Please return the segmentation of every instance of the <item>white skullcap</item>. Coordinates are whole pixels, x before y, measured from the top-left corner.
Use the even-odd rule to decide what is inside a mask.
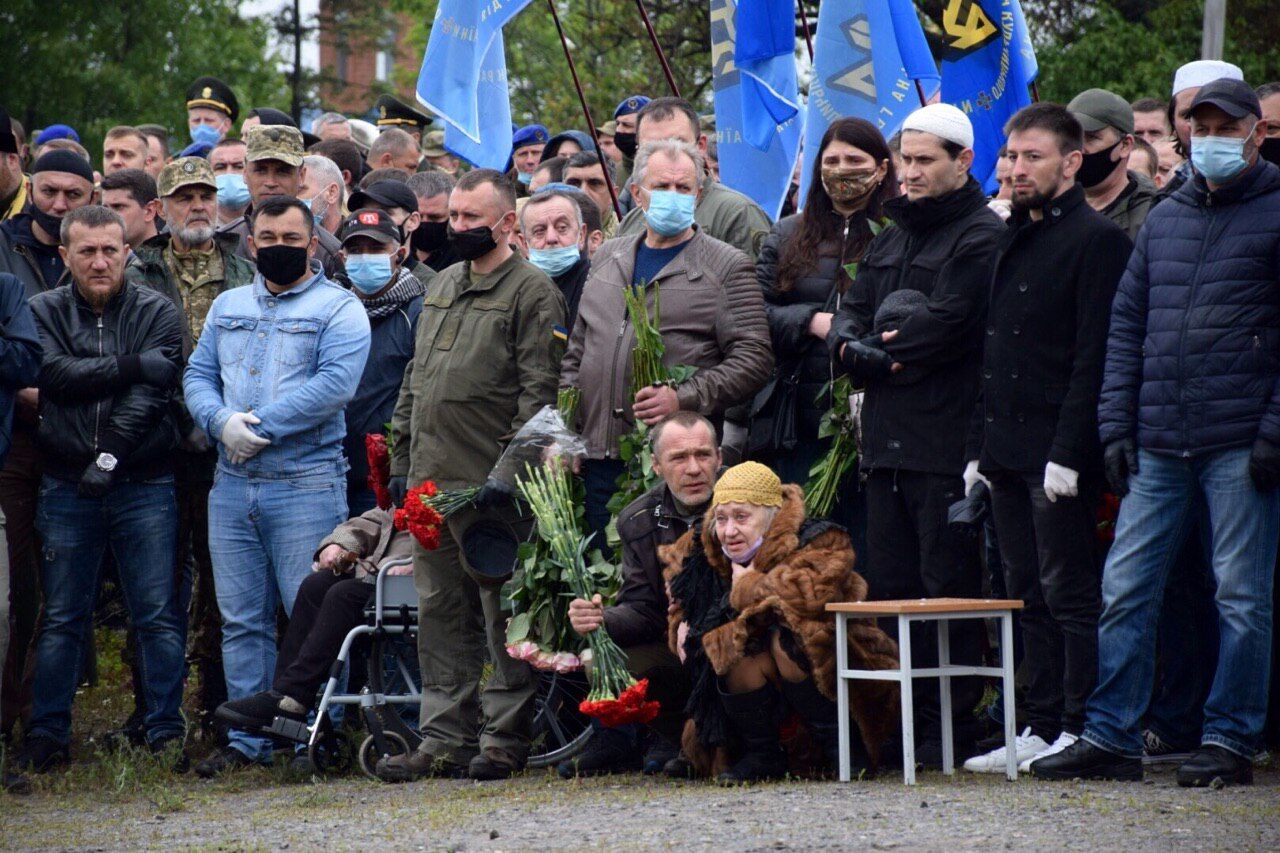
[[[1199,60],[1187,63],[1178,68],[1174,76],[1172,90],[1174,96],[1187,89],[1201,87],[1214,80],[1225,78],[1244,81],[1243,70],[1234,64],[1218,60]]]
[[[940,102],[926,105],[912,112],[906,119],[902,127],[903,131],[919,131],[929,133],[967,148],[973,148],[974,132],[971,122],[964,112],[952,105]]]

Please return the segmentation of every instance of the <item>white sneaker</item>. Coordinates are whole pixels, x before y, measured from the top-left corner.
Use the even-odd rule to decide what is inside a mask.
[[[964,762],[963,768],[969,772],[982,773],[997,773],[1004,772],[1006,768],[1006,748],[1002,746],[985,754],[970,758]],[[1026,728],[1023,733],[1015,738],[1015,756],[1017,761],[1029,760],[1050,747],[1042,738],[1031,733],[1031,728]]]
[[[1043,751],[1020,762],[1019,767],[1019,772],[1029,772],[1032,763],[1040,758],[1061,752],[1078,741],[1078,736],[1069,733],[1063,732],[1058,737],[1053,744],[1049,746]]]

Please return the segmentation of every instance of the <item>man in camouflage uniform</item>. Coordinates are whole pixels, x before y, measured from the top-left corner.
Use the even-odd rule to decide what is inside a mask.
[[[237,254],[238,237],[215,232],[217,206],[215,177],[207,159],[187,156],[165,166],[156,181],[168,230],[138,247],[126,274],[131,282],[152,287],[168,296],[183,313],[184,359],[191,354],[215,297],[226,290],[252,282],[255,266]],[[190,648],[187,661],[199,672],[199,724],[207,735],[213,732],[212,712],[227,697],[221,655],[221,618],[215,596],[208,546],[207,506],[217,456],[204,431],[195,425],[179,397],[175,402],[177,421],[183,439],[174,460],[179,517],[177,570],[184,575],[182,604],[190,597]]]
[[[506,443],[531,416],[555,400],[559,361],[563,351],[565,301],[551,280],[510,248],[516,222],[514,189],[504,176],[492,170],[475,170],[461,177],[449,200],[450,242],[462,261],[439,272],[426,296],[417,326],[414,358],[406,369],[392,424],[395,440],[389,488],[399,502],[407,487],[431,479],[443,490],[483,484]],[[506,655],[501,585],[514,564],[514,544],[528,534],[529,524],[509,499],[486,487],[474,505],[449,517],[438,548],[429,552],[415,546],[415,580],[420,598],[419,652],[423,684],[422,743],[415,753],[380,760],[377,775],[388,781],[407,781],[424,775],[500,779],[523,767],[529,751],[536,685],[530,666]],[[494,673],[480,686],[486,656]],[[510,544],[505,559],[496,555],[498,541]]]

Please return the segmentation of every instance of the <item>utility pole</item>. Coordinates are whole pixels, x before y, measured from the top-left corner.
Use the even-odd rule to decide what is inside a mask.
[[[1202,59],[1210,59],[1219,60],[1223,59],[1226,5],[1226,0],[1205,0],[1204,9],[1202,45]]]

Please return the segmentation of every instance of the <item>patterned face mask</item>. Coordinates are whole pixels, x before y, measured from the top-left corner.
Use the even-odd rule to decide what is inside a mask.
[[[822,168],[821,173],[821,180],[824,189],[833,201],[844,204],[860,201],[876,189],[881,181],[877,170],[833,169]]]

